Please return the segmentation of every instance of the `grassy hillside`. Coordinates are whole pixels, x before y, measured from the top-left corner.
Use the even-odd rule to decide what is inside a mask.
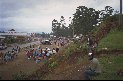
[[[120,30],[114,30],[112,31],[104,38],[99,42],[99,45],[98,50],[101,50],[103,48],[107,48],[111,50],[116,49],[122,50],[123,48],[123,30],[119,31]]]
[[[119,56],[110,54],[103,54],[105,55],[101,55],[99,58],[100,64],[101,62],[102,70],[102,74],[98,76],[97,76],[93,79],[98,80],[123,80],[123,76],[121,76],[117,75],[118,71],[122,69],[123,71],[123,55],[117,55]]]
[[[88,57],[85,55],[82,54],[84,53],[74,53],[70,52],[72,51],[76,52],[75,51],[75,49],[79,48],[79,45],[81,44],[72,44],[69,49],[66,49],[67,53],[65,53],[66,54],[65,56],[70,58],[68,60],[68,58],[62,62],[60,64],[55,70],[54,72],[46,76],[48,77],[44,78],[46,80],[54,80],[52,79],[59,80],[83,80],[84,78],[83,79],[83,74],[81,73],[83,73],[85,68],[82,67],[87,66],[88,60],[87,61]],[[123,55],[121,54],[116,54],[114,51],[114,54],[113,54],[109,52],[108,54],[106,53],[101,53],[98,57],[99,60],[102,67],[102,74],[93,78],[95,80],[123,80],[123,76],[121,76],[117,75],[118,71],[122,69],[123,69]],[[104,48],[106,47],[111,50],[115,49],[119,49],[122,50],[123,48],[123,42],[122,44],[123,38],[123,30],[112,30],[108,35],[101,40],[99,41],[99,45],[98,49]],[[81,50],[84,49],[84,43],[81,49]],[[64,56],[64,52],[63,54]],[[79,70],[81,71],[78,71]]]
[[[122,69],[123,71],[123,53],[120,52],[120,53],[113,52],[108,52],[108,54],[103,52],[104,53],[99,56],[99,60],[102,66],[102,74],[94,78],[94,79],[99,80],[123,80],[123,76],[121,76],[117,75],[118,71]],[[100,40],[99,44],[98,51],[102,49],[102,48],[106,48],[109,50],[107,51],[113,50],[117,50],[115,49],[119,50],[123,50],[123,30],[114,30],[110,31],[106,37],[101,40]]]

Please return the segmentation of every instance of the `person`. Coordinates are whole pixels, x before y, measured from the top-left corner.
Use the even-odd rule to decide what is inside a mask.
[[[30,43],[30,48],[32,48],[32,45]]]
[[[92,76],[95,76],[101,74],[101,67],[99,62],[97,58],[93,58],[95,57],[91,54],[93,53],[89,53],[88,56],[89,56],[90,64],[89,68],[86,69],[84,73],[85,80],[91,80]]]
[[[88,51],[91,52],[92,50],[93,40],[92,39],[89,35],[87,39]]]
[[[56,51],[54,47],[52,50],[53,55],[54,54],[56,54]]]
[[[4,53],[2,52],[0,52],[0,63],[4,63],[3,62]]]
[[[54,44],[56,45],[57,41],[58,40],[54,40]]]
[[[94,41],[93,48],[96,49],[98,45],[98,43],[96,39]]]
[[[56,51],[58,54],[59,50],[59,46],[56,47]]]
[[[98,43],[96,39],[94,39],[94,41],[92,49],[93,54],[96,54],[97,51]]]
[[[6,52],[4,56],[4,60],[6,63],[7,65],[7,62],[11,60],[11,54],[9,50],[8,52]]]
[[[13,60],[14,59],[15,51],[11,51],[11,59]]]
[[[53,53],[51,49],[47,52],[51,55],[53,54]]]
[[[26,54],[28,59],[30,60],[31,58],[31,54],[29,50],[26,52]]]

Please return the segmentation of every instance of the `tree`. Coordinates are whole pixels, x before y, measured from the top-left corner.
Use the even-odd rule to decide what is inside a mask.
[[[94,28],[94,24],[95,26],[98,22],[99,16],[99,11],[94,11],[96,10],[92,8],[88,8],[84,6],[79,6],[78,8],[77,6],[76,13],[72,15],[74,15],[73,22],[72,26],[73,24],[75,34],[78,34],[76,35],[81,34],[87,34],[87,32],[92,30]]]
[[[58,23],[58,21],[54,19],[52,22],[52,28],[53,34],[57,36],[57,38],[60,34],[60,23]]]
[[[67,37],[69,34],[69,28],[66,26],[65,19],[63,16],[61,16],[60,21],[61,27],[60,25],[61,32],[60,32],[62,37]]]
[[[107,7],[106,5],[105,10],[101,10],[100,12],[100,16],[102,17],[100,17],[101,21],[102,21],[111,16],[112,16],[114,9],[112,7],[108,6]]]
[[[54,19],[52,22],[52,27],[53,35],[57,36],[58,37],[65,37],[70,36],[70,32],[69,27],[66,26],[65,20],[64,16],[61,16],[60,21],[59,23],[58,21]]]

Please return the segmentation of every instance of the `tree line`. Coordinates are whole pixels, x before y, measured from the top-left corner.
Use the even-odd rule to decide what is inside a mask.
[[[59,23],[58,20],[54,19],[53,21],[52,19],[52,29],[53,33],[51,33],[57,37],[69,37],[67,36],[73,37],[73,35],[78,35],[82,34],[85,35],[92,30],[98,25],[99,25],[99,23],[103,22],[105,19],[113,15],[113,14],[116,15],[114,14],[119,14],[119,11],[114,11],[114,9],[110,6],[106,6],[104,10],[96,10],[93,8],[89,8],[85,6],[81,6],[77,7],[76,12],[73,14],[73,18],[69,17],[70,21],[71,19],[71,24],[70,22],[69,26],[66,26],[66,24],[64,16],[61,16],[60,21]]]

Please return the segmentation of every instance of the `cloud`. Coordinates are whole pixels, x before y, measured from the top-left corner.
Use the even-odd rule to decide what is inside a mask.
[[[86,6],[90,8],[93,8],[97,10],[101,10],[104,9],[105,6],[112,6],[114,9],[119,10],[119,1],[115,0],[0,0],[0,29],[7,29],[14,28],[19,31],[36,32],[47,32],[47,33],[51,32],[52,23],[51,23],[53,19],[57,19],[59,21],[61,16],[64,16],[66,20],[67,23],[69,19],[70,16],[71,18],[76,11],[76,8],[79,6]]]
[[[37,4],[44,5],[46,1],[47,2],[49,0],[0,0],[0,17],[3,18],[15,16],[18,16],[20,14],[19,10],[22,9],[28,8],[27,9],[35,7],[35,5],[39,5]]]

